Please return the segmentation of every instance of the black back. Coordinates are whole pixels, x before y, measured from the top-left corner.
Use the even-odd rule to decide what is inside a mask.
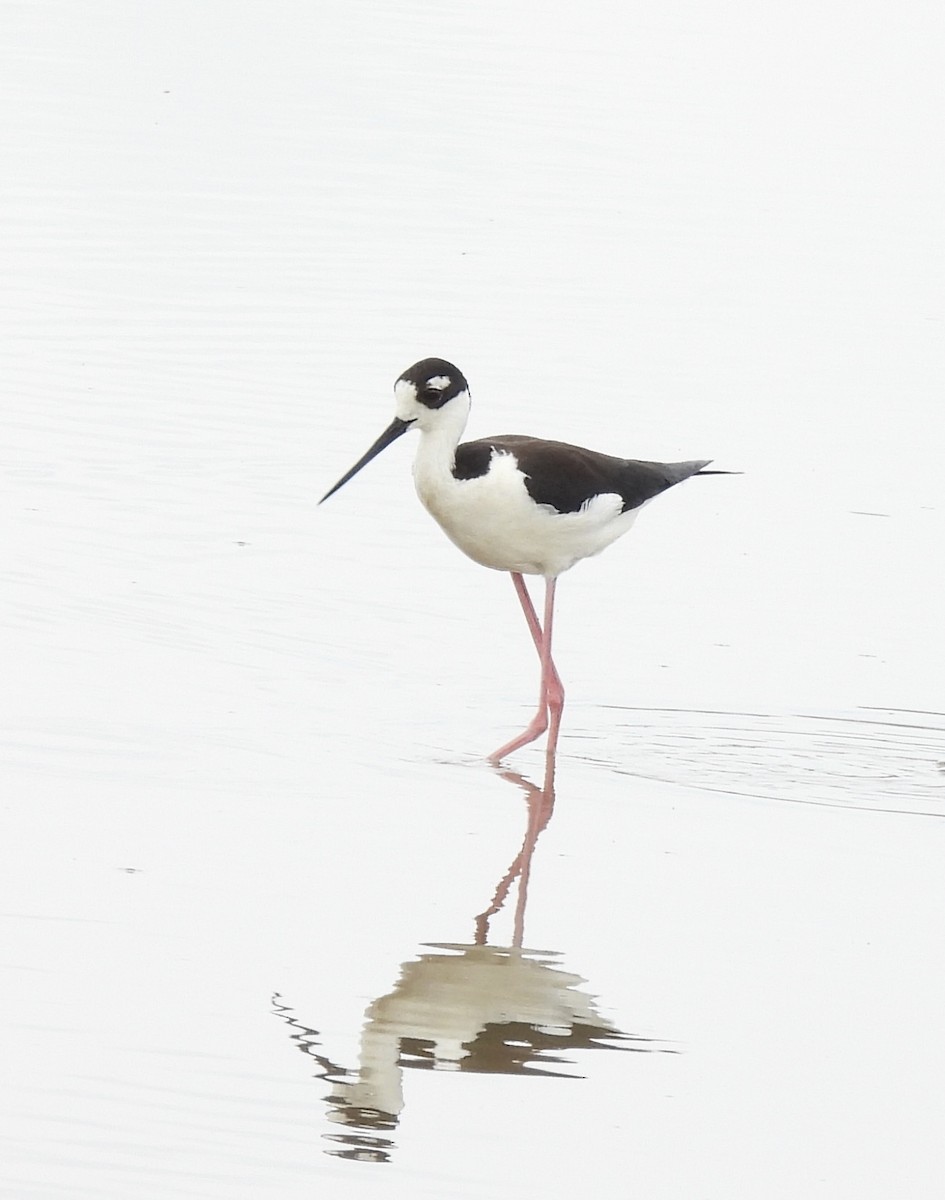
[[[453,476],[461,480],[474,478],[486,474],[494,453],[512,454],[525,477],[525,486],[531,498],[538,504],[550,506],[560,513],[577,512],[597,494],[617,494],[622,498],[624,512],[633,509],[685,479],[700,472],[711,459],[668,464],[618,458],[564,443],[516,435],[502,435],[461,444],[457,447]]]

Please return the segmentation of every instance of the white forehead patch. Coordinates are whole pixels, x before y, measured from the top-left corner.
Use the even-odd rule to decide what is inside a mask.
[[[450,377],[445,375],[441,375],[429,378],[426,382],[427,387],[440,391],[446,390],[451,385],[452,381]]]
[[[401,379],[396,382],[394,389],[396,414],[403,419],[412,420],[417,416],[418,396],[416,385],[409,381]]]

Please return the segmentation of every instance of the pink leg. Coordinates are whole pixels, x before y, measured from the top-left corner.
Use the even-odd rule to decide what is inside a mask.
[[[511,573],[511,577],[524,613],[535,646],[539,653],[541,652],[542,630],[523,576],[519,573]]]
[[[542,630],[523,576],[518,573],[510,573],[531,633],[532,639],[541,660],[542,652]],[[563,686],[552,661],[552,671],[563,700]],[[546,593],[546,608],[547,606],[547,591]]]
[[[490,760],[495,762],[535,740],[548,728],[550,715],[550,728],[547,752],[553,757],[558,736],[564,700],[564,689],[551,655],[554,600],[556,583],[555,577],[546,579],[544,618],[544,628],[540,625],[523,577],[517,573],[511,575],[534,643],[541,659],[541,684],[538,709],[533,719],[523,733],[490,755]]]
[[[551,655],[553,623],[554,601],[556,586],[556,576],[546,580],[546,587],[542,660],[542,682],[545,702],[550,715],[550,725],[547,746],[547,755],[553,760],[557,744],[564,704],[564,689]]]

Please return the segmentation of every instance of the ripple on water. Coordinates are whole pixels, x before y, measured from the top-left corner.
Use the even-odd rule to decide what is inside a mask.
[[[625,748],[632,744],[633,761],[606,761],[608,768],[639,777],[733,794],[795,802],[945,817],[945,713],[906,710],[865,708],[842,714],[770,714],[671,709],[611,708]],[[582,754],[587,761],[606,763],[594,754]]]

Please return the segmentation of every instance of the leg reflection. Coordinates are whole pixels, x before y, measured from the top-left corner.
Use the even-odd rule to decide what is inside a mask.
[[[514,882],[519,881],[513,929],[512,945],[517,948],[523,947],[525,913],[532,857],[539,837],[550,822],[555,800],[554,782],[555,770],[555,754],[552,748],[546,753],[543,783],[541,789],[519,773],[509,770],[500,771],[501,777],[520,787],[527,795],[528,821],[522,847],[497,886],[488,908],[476,918],[474,941],[476,945],[486,945],[488,937],[490,919],[500,911]]]

